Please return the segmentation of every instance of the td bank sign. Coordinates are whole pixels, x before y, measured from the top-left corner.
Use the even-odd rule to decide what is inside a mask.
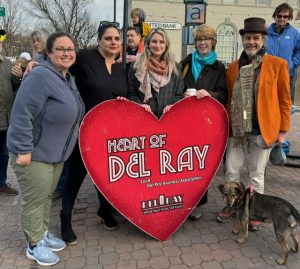
[[[161,22],[150,21],[146,22],[152,27],[150,28],[161,28],[165,30],[180,30],[181,28],[181,24],[176,22]]]

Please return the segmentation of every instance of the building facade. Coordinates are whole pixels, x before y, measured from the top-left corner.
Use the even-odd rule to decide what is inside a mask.
[[[279,0],[208,0],[205,14],[205,22],[215,28],[218,34],[218,40],[216,48],[218,59],[222,61],[226,66],[235,59],[237,59],[243,50],[239,33],[239,29],[243,28],[244,19],[248,17],[260,17],[265,19],[268,25],[274,22],[272,15],[276,7],[285,1]],[[177,61],[179,61],[188,53],[194,49],[194,45],[186,46],[182,46],[182,30],[185,23],[185,5],[183,0],[132,0],[132,7],[138,7],[143,9],[146,13],[146,21],[150,23],[153,27],[161,26],[166,29],[171,41],[171,48],[175,55]],[[289,23],[300,31],[300,0],[287,0],[286,2],[294,9],[294,19]],[[300,68],[298,68],[298,75],[296,79],[296,85],[295,104],[300,106]]]
[[[208,0],[208,4],[206,7],[206,23],[212,26],[217,30],[218,36],[217,52],[220,60],[227,64],[239,57],[242,50],[241,41],[238,30],[243,28],[243,22],[245,18],[255,16],[264,18],[269,25],[274,21],[272,15],[276,6],[284,2],[279,0]],[[182,28],[185,22],[185,5],[182,0],[132,0],[132,7],[141,7],[146,13],[146,19],[152,26],[161,26],[165,27],[171,40],[171,47],[178,61],[182,59]],[[287,2],[294,8],[294,20],[289,23],[300,30],[300,18],[296,19],[300,9],[300,0],[288,0]]]

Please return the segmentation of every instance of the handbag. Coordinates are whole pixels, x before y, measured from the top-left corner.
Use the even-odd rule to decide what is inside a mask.
[[[285,153],[280,145],[276,144],[277,145],[274,145],[270,153],[270,157],[269,158],[270,162],[274,165],[281,166],[285,165],[286,161],[286,157]]]

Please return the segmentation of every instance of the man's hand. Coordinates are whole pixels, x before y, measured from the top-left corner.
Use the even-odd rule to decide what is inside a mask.
[[[17,63],[13,65],[11,70],[12,76],[13,74],[16,78],[21,79],[23,76],[22,68],[21,67],[21,63]]]
[[[280,131],[277,139],[277,141],[281,146],[284,142],[285,144],[286,138],[286,132],[284,132]]]
[[[137,56],[135,55],[127,55],[126,58],[126,63],[130,63],[136,61]]]

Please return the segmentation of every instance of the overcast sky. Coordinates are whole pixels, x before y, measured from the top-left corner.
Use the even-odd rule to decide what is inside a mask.
[[[93,17],[94,17],[96,21],[106,20],[111,21],[113,21],[114,13],[114,0],[95,0],[95,5],[93,11]],[[123,8],[124,0],[116,0],[116,21],[118,21],[122,26],[123,22]]]

